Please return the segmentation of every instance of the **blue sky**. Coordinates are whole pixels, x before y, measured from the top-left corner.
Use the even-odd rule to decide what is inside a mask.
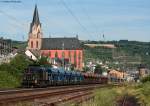
[[[150,41],[150,0],[22,0],[22,3],[14,4],[16,3],[6,3],[0,2],[0,36],[3,36],[5,38],[9,38],[17,40],[27,40],[29,30],[29,26],[32,20],[34,8],[37,2],[40,18],[42,24],[42,28],[44,37],[75,37],[78,33],[79,39],[84,40],[103,40],[102,34],[103,36],[103,32],[106,40],[118,40],[123,39],[143,41]],[[68,8],[66,8],[62,1],[64,1]],[[70,11],[71,11],[73,15],[71,15]]]

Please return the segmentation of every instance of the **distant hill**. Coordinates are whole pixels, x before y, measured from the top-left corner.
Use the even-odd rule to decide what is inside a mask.
[[[12,41],[12,46],[15,47],[25,49],[27,46],[27,42],[23,41]]]
[[[106,61],[115,62],[119,62],[119,63],[124,65],[126,64],[131,66],[135,66],[140,64],[144,64],[150,67],[150,42],[142,42],[134,41],[123,40],[119,41],[109,41],[105,42],[101,41],[86,41],[82,42],[84,50],[85,58],[84,56],[85,61],[91,60],[92,59]],[[109,45],[113,45],[117,48],[109,48],[105,46],[93,46],[94,45],[107,45],[105,44]],[[91,47],[92,44],[92,48]]]

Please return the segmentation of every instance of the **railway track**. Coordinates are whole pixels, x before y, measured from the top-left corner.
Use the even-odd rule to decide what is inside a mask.
[[[49,90],[58,89],[62,88],[60,89],[70,88],[70,86],[53,86],[55,87],[51,86],[53,87],[41,88],[23,88],[9,89],[1,89],[0,91],[0,95],[1,95],[5,94],[3,95],[8,94],[18,93],[25,92],[29,92],[37,90],[35,91]],[[74,87],[77,87],[81,85],[79,85],[74,85]],[[71,87],[73,87],[72,85]],[[84,85],[83,84],[83,86],[84,86]],[[85,84],[85,86],[86,86],[86,85]]]
[[[99,87],[103,87],[107,85],[103,85],[98,84],[94,85],[82,85],[64,86],[60,86],[47,88],[43,88],[27,89],[8,90],[6,90],[0,91],[0,106],[16,106],[14,105],[20,102],[23,102],[28,101],[33,102],[33,101],[39,104],[41,105],[39,106],[50,106],[54,104],[57,104],[62,103],[68,101],[74,100],[74,99],[79,102],[81,100],[85,98],[87,99],[91,97],[92,97],[92,90]],[[78,100],[76,99],[79,98],[82,97],[82,99]]]
[[[140,105],[142,104],[138,103],[138,99],[136,97],[129,95],[125,95],[121,98],[120,99],[118,102],[118,106],[142,106]]]

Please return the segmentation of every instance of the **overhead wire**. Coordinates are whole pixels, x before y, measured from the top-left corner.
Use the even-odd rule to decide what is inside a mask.
[[[12,27],[14,31],[15,27],[13,26],[16,26],[17,27],[25,30],[26,33],[27,31],[28,30],[26,26],[27,26],[27,25],[21,22],[15,17],[9,14],[2,10],[0,10],[0,13],[5,16],[14,23],[9,23],[14,27]],[[22,35],[22,39],[25,40],[24,37],[24,35]],[[22,5],[22,2],[18,2],[16,3],[21,3]],[[14,3],[15,3],[15,2],[14,1]]]
[[[93,33],[97,34],[95,35],[99,34],[99,29],[91,17],[88,13],[84,6],[82,4],[81,8],[83,12],[83,13],[86,17],[88,21],[89,21],[91,25],[91,26],[97,31]]]
[[[10,19],[11,20],[16,22],[15,25],[18,25],[16,26],[21,27],[25,29],[26,30],[27,30],[24,26],[26,25],[24,24],[19,22],[18,19],[9,14],[8,14],[5,12],[1,10],[0,9],[0,13],[4,15]]]
[[[91,35],[89,31],[87,29],[80,21],[78,18],[73,12],[64,0],[59,0],[66,9],[71,15],[80,26],[91,38]]]
[[[71,15],[80,26],[87,34],[91,36],[90,33],[85,26],[81,23],[79,19],[73,12],[64,0],[60,0],[60,1],[62,4]],[[18,19],[11,15],[6,13],[7,12],[5,12],[1,10],[0,9],[0,13],[1,13],[6,16],[13,21],[17,23],[14,24],[17,25],[19,27],[21,27],[27,31],[27,28],[23,26],[27,26],[25,24],[21,23],[18,22]],[[91,20],[90,16],[86,13],[88,12],[85,12],[86,17],[87,15],[88,20]],[[96,28],[94,23],[93,22],[93,26]],[[36,2],[37,4],[37,1]],[[92,24],[92,21],[91,22]]]

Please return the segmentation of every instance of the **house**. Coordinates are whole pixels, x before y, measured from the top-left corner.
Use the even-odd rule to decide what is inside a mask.
[[[110,69],[108,75],[111,81],[122,81],[126,79],[127,75],[127,73],[123,71],[111,70]]]
[[[12,44],[10,39],[6,39],[0,38],[0,57],[4,57],[8,55],[12,52]]]

